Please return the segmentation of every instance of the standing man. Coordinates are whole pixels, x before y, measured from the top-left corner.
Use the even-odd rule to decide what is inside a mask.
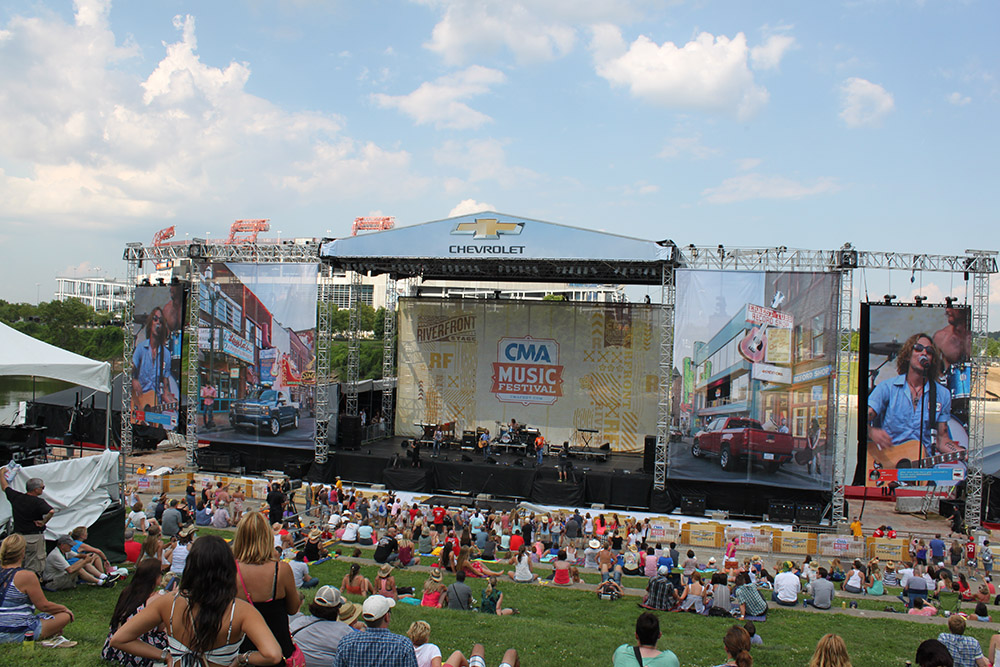
[[[22,534],[26,541],[26,550],[23,564],[24,568],[31,570],[41,579],[44,571],[46,558],[44,532],[46,524],[56,512],[41,496],[44,489],[44,482],[39,478],[29,478],[25,486],[25,494],[10,487],[7,478],[7,467],[4,467],[0,476],[0,485],[12,507],[13,523],[14,532]]]
[[[280,523],[283,518],[283,511],[285,503],[285,495],[282,493],[280,484],[277,481],[271,484],[271,489],[266,498],[269,514],[269,520],[271,524]]]
[[[482,453],[483,459],[484,462],[488,460],[489,452],[490,438],[490,434],[488,430],[484,430],[479,439],[479,447]]]
[[[862,524],[858,516],[855,516],[852,522],[849,527],[854,537],[862,537]]]
[[[440,452],[440,448],[443,441],[443,434],[439,427],[437,427],[433,435],[433,458],[437,458]]]
[[[539,434],[535,439],[534,444],[536,455],[536,466],[540,466],[542,465],[544,449],[545,445],[545,440],[540,432]]]
[[[945,559],[945,543],[941,538],[941,534],[937,533],[934,538],[929,542],[929,546],[931,553],[932,562],[935,566],[940,563],[943,563]]]
[[[362,605],[362,617],[367,627],[366,632],[352,632],[341,638],[332,667],[369,667],[373,665],[390,665],[394,667],[417,667],[417,660],[412,642],[406,637],[390,632],[391,609],[396,605],[395,600],[379,595],[371,595]]]

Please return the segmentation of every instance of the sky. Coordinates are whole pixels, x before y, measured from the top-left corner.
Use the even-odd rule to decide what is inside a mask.
[[[150,243],[156,230],[176,224],[178,237],[223,238],[235,218],[270,218],[272,237],[346,236],[356,215],[393,215],[398,227],[488,209],[515,215],[680,244],[834,249],[847,241],[864,250],[949,254],[1000,247],[998,170],[1000,99],[1000,4],[985,0],[710,1],[654,0],[232,0],[225,2],[70,0],[6,0],[0,10],[0,298],[24,302],[51,298],[57,275],[125,276],[122,252],[126,241]],[[873,296],[966,294],[961,276],[899,274],[863,276]],[[1000,302],[1000,278],[990,281],[994,311]]]

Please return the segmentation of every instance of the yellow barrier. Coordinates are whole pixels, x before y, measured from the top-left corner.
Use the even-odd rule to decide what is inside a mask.
[[[688,523],[683,526],[681,533],[681,542],[693,546],[713,548],[718,548],[722,546],[724,534],[723,528],[721,525],[713,523]]]
[[[789,531],[783,531],[776,538],[774,542],[774,550],[779,552],[800,555],[809,555],[816,553],[817,539],[816,534],[810,533],[804,533]]]
[[[882,560],[887,560],[900,561],[909,560],[909,542],[904,539],[874,538],[868,538],[869,558],[877,557]]]

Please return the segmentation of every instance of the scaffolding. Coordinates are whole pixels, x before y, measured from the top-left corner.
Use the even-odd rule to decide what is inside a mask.
[[[852,356],[851,350],[853,311],[853,272],[849,269],[840,270],[840,295],[837,314],[837,346],[835,368],[835,394],[836,405],[833,468],[832,523],[837,524],[845,521],[845,489],[847,481],[847,470],[850,439],[849,429]]]
[[[132,392],[130,380],[134,350],[134,340],[131,327],[134,316],[134,295],[135,285],[141,264],[140,260],[130,257],[126,250],[126,279],[125,286],[126,294],[122,316],[123,336],[124,340],[123,349],[123,368],[126,375],[121,398],[122,408],[120,426],[120,435],[119,478],[124,481],[126,459],[132,455],[133,445],[131,416],[132,412]],[[132,250],[141,247],[141,243],[129,244],[128,249]],[[109,394],[109,404],[111,399]]]
[[[362,274],[355,270],[351,275],[349,310],[348,352],[347,363],[347,382],[345,406],[345,415],[352,417],[359,416],[358,393],[358,385],[360,373],[360,342]]]
[[[386,285],[386,300],[383,330],[382,380],[387,383],[394,376],[395,360],[396,312],[398,296],[395,276],[389,274]],[[394,434],[394,399],[392,385],[390,381],[387,387],[383,383],[381,416],[385,427],[385,434]]]
[[[332,328],[331,308],[333,308],[331,279],[332,275],[331,268],[325,264],[320,264],[319,271],[316,342],[315,347],[315,375],[316,389],[314,402],[316,419],[314,460],[318,463],[327,463],[329,448],[327,437],[329,430],[330,413],[329,402],[329,385],[331,384]]]
[[[967,526],[980,526],[982,519],[982,492],[983,482],[982,463],[985,429],[985,405],[987,366],[986,357],[988,330],[989,285],[990,274],[996,272],[996,251],[966,250],[969,255],[966,259],[965,271],[971,273],[973,285],[971,326],[972,344],[972,376],[969,424],[969,443],[967,463],[965,522]]]
[[[199,335],[200,285],[200,275],[198,271],[191,271],[185,327],[186,343],[186,382],[188,402],[185,437],[186,450],[185,467],[188,472],[195,472],[197,468],[197,410],[195,406],[199,405],[198,395],[199,387],[198,365],[199,359]]]
[[[653,489],[662,492],[665,488],[672,416],[673,358],[674,311],[675,299],[675,272],[672,265],[666,263],[662,268],[661,295],[661,331],[659,355],[659,384],[655,451]]]

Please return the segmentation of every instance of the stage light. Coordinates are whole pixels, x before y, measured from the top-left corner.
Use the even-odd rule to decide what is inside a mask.
[[[914,301],[916,306],[922,306],[924,301],[926,301],[928,297],[918,295],[914,297]]]
[[[156,279],[158,286],[163,286],[165,285],[165,281],[163,277],[157,277]]]
[[[895,294],[885,294],[883,297],[885,305],[890,305],[892,301],[896,299],[897,298]]]
[[[148,277],[144,277],[146,278],[143,278],[140,284],[143,286],[149,286],[151,285],[150,281]]]
[[[959,300],[957,299],[959,298],[951,296],[947,296],[946,295],[945,300],[947,307],[951,307],[953,303],[954,303]]]

